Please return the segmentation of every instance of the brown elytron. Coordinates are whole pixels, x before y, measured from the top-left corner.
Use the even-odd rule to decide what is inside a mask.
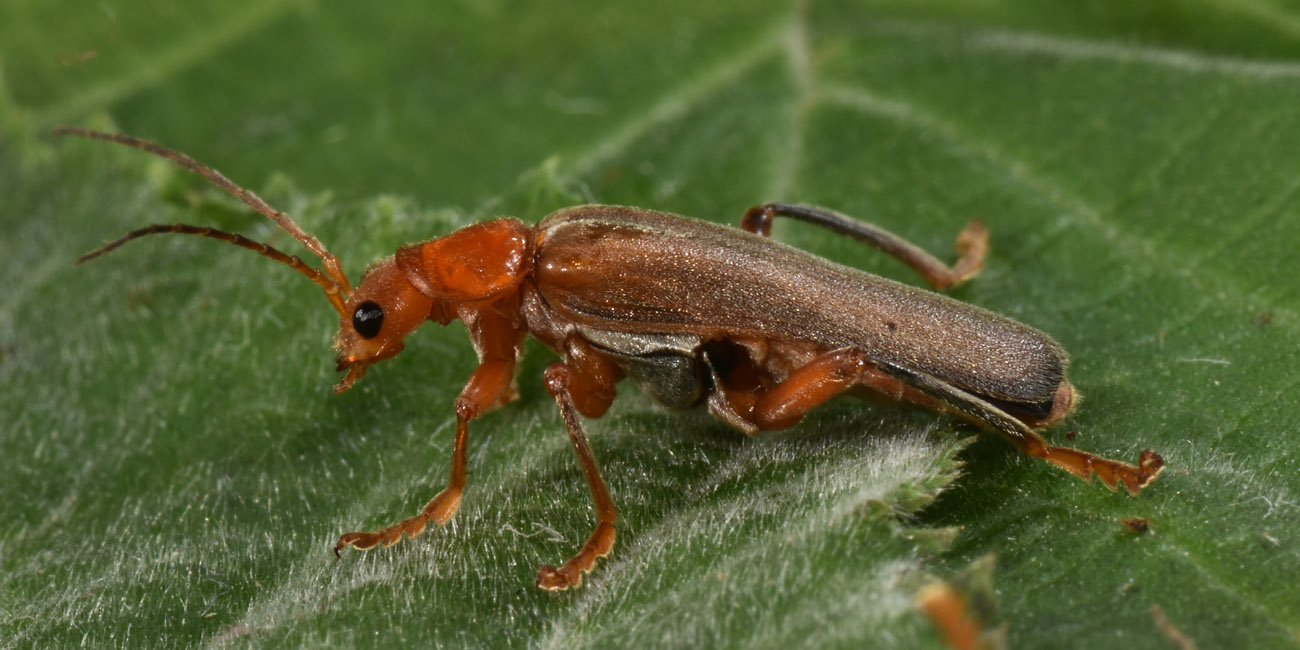
[[[371,266],[353,291],[334,256],[290,218],[215,171],[177,152],[127,136],[64,126],[54,133],[106,140],[148,151],[193,171],[276,222],[322,260],[323,272],[267,245],[214,229],[183,224],[147,226],[80,257],[83,262],[141,236],[162,233],[192,234],[234,243],[292,267],[322,287],[340,316],[337,368],[347,373],[334,390],[345,391],[374,363],[402,351],[404,338],[427,321],[464,323],[480,360],[454,404],[458,424],[448,485],[416,515],[381,530],[341,535],[334,550],[392,545],[454,515],[465,487],[469,421],[515,397],[512,385],[525,334],[531,334],[561,357],[543,372],[594,498],[598,525],[585,545],[561,567],[542,567],[536,583],[550,591],[575,586],[613,546],[617,513],[587,441],[581,419],[602,417],[615,398],[617,382],[630,377],[657,401],[676,408],[703,407],[745,434],[794,426],[808,411],[838,394],[863,389],[932,409],[950,411],[1005,436],[1024,452],[1086,479],[1095,474],[1112,489],[1121,484],[1134,495],[1161,472],[1163,459],[1146,449],[1135,466],[1076,449],[1050,445],[1035,430],[1065,418],[1075,401],[1064,350],[1047,335],[1015,321],[953,299],[836,264],[767,238],[776,216],[803,220],[875,246],[916,269],[935,289],[957,285],[979,272],[988,248],[988,234],[975,220],[958,236],[959,261],[951,268],[911,243],[878,228],[822,208],[776,203],[750,208],[736,229],[646,209],[597,205],[566,207],[531,227],[511,218],[472,225],[435,240],[405,246]]]

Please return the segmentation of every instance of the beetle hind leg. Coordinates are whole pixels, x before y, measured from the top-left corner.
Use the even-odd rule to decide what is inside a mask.
[[[1136,495],[1141,489],[1154,481],[1164,468],[1164,459],[1157,453],[1149,449],[1141,451],[1137,465],[1104,458],[1088,452],[1072,448],[1051,445],[1025,423],[978,397],[928,375],[886,362],[878,362],[877,366],[884,372],[952,409],[1003,434],[1027,455],[1044,460],[1085,480],[1095,475],[1112,490],[1121,484],[1132,494]]]
[[[822,355],[796,370],[770,389],[756,388],[745,389],[734,384],[734,377],[720,377],[715,367],[714,373],[717,390],[709,397],[711,409],[728,414],[756,430],[774,430],[793,426],[811,409],[857,386],[865,386],[894,399],[903,399],[929,407],[945,407],[1001,433],[1029,456],[1039,458],[1088,481],[1094,474],[1112,490],[1122,485],[1134,495],[1158,477],[1164,466],[1164,459],[1151,449],[1141,452],[1137,465],[1107,459],[1082,450],[1050,445],[1027,424],[987,401],[927,374],[874,358],[859,348],[846,347]]]
[[[987,229],[979,219],[972,219],[957,236],[956,247],[960,259],[951,267],[918,246],[879,227],[824,208],[796,204],[771,203],[749,208],[742,218],[740,229],[768,237],[773,222],[778,215],[817,225],[875,247],[903,262],[922,275],[934,289],[944,289],[956,286],[975,276],[982,268],[989,249],[989,237]]]

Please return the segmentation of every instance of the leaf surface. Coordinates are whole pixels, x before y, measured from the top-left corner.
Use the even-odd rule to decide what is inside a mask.
[[[18,0],[0,26],[0,386],[0,500],[0,646],[351,646],[379,644],[517,646],[942,647],[941,639],[912,605],[918,588],[996,553],[995,596],[1011,647],[1169,647],[1152,607],[1201,648],[1300,646],[1300,437],[1296,431],[1300,328],[1293,250],[1300,237],[1299,15],[1285,3],[1148,2],[1139,7],[1026,2],[656,3],[634,9],[592,2],[528,7],[496,2],[376,7],[338,2],[117,3],[88,10]],[[508,213],[532,222],[560,206],[592,201],[638,205],[735,224],[746,206],[772,199],[821,204],[889,228],[945,258],[961,225],[979,215],[994,233],[986,271],[954,295],[1048,331],[1073,354],[1071,377],[1087,399],[1049,438],[1127,461],[1149,446],[1165,455],[1170,469],[1137,499],[1109,492],[1017,455],[1009,446],[944,417],[855,400],[836,400],[791,431],[747,440],[700,413],[665,412],[627,385],[611,414],[587,427],[621,512],[616,550],[577,592],[546,595],[531,585],[538,566],[563,560],[595,524],[584,482],[540,376],[553,353],[530,344],[515,403],[473,422],[470,489],[453,523],[390,549],[332,557],[336,535],[410,516],[444,483],[454,421],[451,405],[476,361],[461,327],[427,328],[345,395],[331,395],[333,314],[312,284],[248,253],[183,237],[145,239],[81,268],[70,261],[104,241],[148,222],[193,222],[231,229],[291,250],[295,244],[263,219],[159,160],[106,144],[45,137],[54,123],[88,124],[151,138],[205,160],[291,214],[359,274],[368,261],[483,218]],[[818,229],[779,223],[775,236],[835,260],[915,283],[897,263]],[[1147,518],[1148,533],[1131,533],[1122,519]]]

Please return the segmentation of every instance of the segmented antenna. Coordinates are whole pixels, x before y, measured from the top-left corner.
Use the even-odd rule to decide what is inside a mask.
[[[273,208],[255,193],[236,184],[218,171],[199,162],[184,154],[140,138],[78,127],[63,126],[52,129],[52,135],[59,136],[68,135],[111,142],[138,149],[166,159],[198,175],[273,221],[321,259],[325,272],[312,268],[296,256],[288,255],[270,246],[239,235],[211,228],[179,224],[172,225],[158,224],[134,230],[96,250],[81,256],[76,262],[80,264],[110,251],[131,240],[151,234],[177,233],[201,236],[228,242],[249,249],[286,264],[307,276],[324,289],[331,303],[342,316],[347,316],[345,302],[351,288],[337,258],[326,250],[322,243],[299,226],[286,214]]]
[[[131,231],[121,237],[78,257],[75,264],[79,265],[111,251],[131,240],[153,234],[183,234],[200,236],[223,241],[252,250],[257,253],[283,263],[302,273],[325,290],[329,295],[331,291],[337,292],[338,288],[334,281],[318,270],[308,265],[299,256],[287,254],[267,244],[250,239],[240,234],[223,231],[215,228],[182,224],[154,224]],[[338,308],[342,311],[341,303]]]

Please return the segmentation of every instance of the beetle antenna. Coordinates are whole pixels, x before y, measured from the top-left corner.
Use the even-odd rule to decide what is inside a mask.
[[[298,256],[287,254],[267,244],[250,239],[240,234],[223,231],[215,228],[182,224],[155,224],[131,231],[121,237],[78,257],[75,264],[79,265],[111,251],[131,240],[153,234],[167,234],[171,233],[193,235],[224,241],[253,251],[261,255],[283,263],[300,272],[324,289],[331,302],[341,314],[345,314],[346,310],[339,288],[335,281],[317,269],[307,264]]]
[[[337,258],[329,252],[319,240],[304,230],[288,215],[273,208],[253,192],[238,185],[216,170],[203,164],[184,154],[146,140],[126,135],[70,126],[61,126],[53,129],[52,134],[56,136],[68,135],[111,142],[142,150],[170,161],[195,173],[273,221],[321,259],[324,267],[324,273],[316,271],[308,276],[324,288],[331,303],[343,314],[346,294],[350,293],[351,288]],[[305,273],[304,268],[309,269],[299,258],[286,255],[267,245],[210,228],[211,234],[197,232],[206,229],[189,226],[178,228],[171,226],[150,226],[131,233],[79,259],[79,263],[115,248],[128,240],[148,234],[170,232],[206,236],[243,246],[283,262]],[[288,261],[297,259],[297,265]]]

